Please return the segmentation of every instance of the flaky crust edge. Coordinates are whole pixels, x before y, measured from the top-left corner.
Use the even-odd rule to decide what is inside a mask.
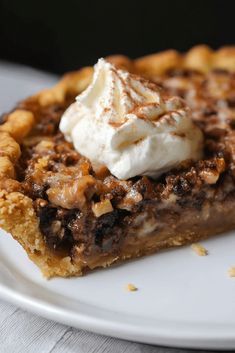
[[[41,270],[45,277],[59,276],[63,277],[77,275],[81,275],[84,268],[91,268],[101,266],[106,267],[119,259],[112,257],[106,258],[94,265],[90,265],[80,262],[72,263],[70,256],[63,257],[58,256],[46,247],[43,236],[39,228],[39,220],[35,213],[31,199],[19,192],[7,192],[4,190],[0,190],[0,226],[9,233],[20,243],[27,253],[29,257]],[[231,71],[235,71],[235,46],[225,47],[215,51],[205,45],[195,46],[184,55],[174,50],[169,50],[146,56],[133,60],[121,55],[109,56],[107,60],[131,72],[142,75],[148,78],[152,78],[156,75],[161,75],[171,69],[180,69],[184,68],[188,69],[197,70],[205,73],[212,69],[225,69]],[[27,110],[17,109],[8,115],[5,123],[0,126],[0,179],[15,180],[15,173],[14,166],[20,156],[20,143],[30,132],[35,122],[33,113]],[[42,91],[29,99],[37,101],[42,107],[64,101],[65,97],[68,93],[73,93],[78,94],[86,88],[92,79],[93,71],[92,67],[85,67],[80,70],[66,74],[62,78],[54,87]],[[177,246],[182,245],[189,241],[181,238],[181,241],[177,241]],[[174,246],[174,242],[170,246]]]

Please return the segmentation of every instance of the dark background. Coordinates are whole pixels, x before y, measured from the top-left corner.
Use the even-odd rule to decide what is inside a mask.
[[[134,57],[170,48],[174,48],[183,51],[198,43],[206,43],[216,48],[222,45],[235,43],[235,1],[223,1],[203,0],[194,1],[186,0],[172,1],[168,0],[154,1],[143,0],[139,1],[94,1],[90,0],[24,1],[0,0],[0,59],[9,60],[26,64],[50,71],[61,73],[68,70],[72,70],[82,66],[95,63],[98,57],[104,56],[116,53],[122,53]]]

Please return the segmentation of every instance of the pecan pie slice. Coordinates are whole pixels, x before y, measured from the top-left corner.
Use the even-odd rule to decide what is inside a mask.
[[[197,46],[184,55],[172,50],[133,60],[120,56],[106,58],[118,67],[151,80],[161,88],[164,96],[180,96],[191,109],[193,121],[203,133],[204,138],[203,157],[198,160],[186,160],[154,179],[145,175],[132,177],[126,180],[121,180],[111,174],[106,167],[95,167],[90,160],[76,151],[72,143],[67,141],[59,128],[60,119],[64,112],[81,92],[90,84],[94,71],[90,67],[65,75],[57,85],[21,102],[14,111],[3,116],[0,128],[0,225],[14,237],[23,247],[32,261],[36,263],[46,277],[82,275],[86,270],[108,266],[113,263],[149,254],[168,247],[178,246],[235,228],[235,47],[223,48],[215,52],[205,46]]]

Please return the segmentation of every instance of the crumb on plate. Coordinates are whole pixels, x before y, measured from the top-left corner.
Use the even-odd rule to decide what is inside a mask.
[[[235,277],[235,267],[230,267],[228,271],[229,278],[230,277]]]
[[[198,243],[195,243],[191,245],[191,247],[195,253],[198,253],[196,254],[200,256],[204,256],[208,255],[208,250],[202,246],[202,245]]]
[[[133,291],[137,291],[138,289],[136,286],[130,283],[128,284],[127,284],[126,288],[127,290],[132,292]]]

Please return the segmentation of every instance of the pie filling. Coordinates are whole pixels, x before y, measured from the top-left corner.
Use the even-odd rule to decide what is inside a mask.
[[[76,152],[72,144],[66,141],[58,128],[61,116],[76,96],[69,96],[64,104],[56,104],[42,108],[34,101],[29,99],[19,104],[19,108],[31,110],[34,114],[37,122],[31,134],[26,138],[21,146],[22,154],[17,166],[17,184],[8,183],[3,187],[10,189],[19,190],[32,199],[42,233],[49,248],[58,255],[69,255],[75,262],[77,255],[81,259],[94,258],[102,256],[114,256],[130,251],[136,255],[140,254],[143,241],[151,251],[152,244],[158,239],[160,249],[166,240],[172,239],[169,245],[177,245],[175,234],[197,238],[199,233],[206,236],[227,229],[235,226],[234,204],[235,198],[235,83],[235,75],[225,71],[213,71],[206,75],[195,71],[180,70],[168,72],[165,76],[154,77],[155,82],[162,88],[164,94],[182,96],[191,108],[194,121],[204,133],[204,159],[197,162],[188,160],[182,163],[175,169],[164,174],[156,180],[146,176],[136,176],[125,181],[115,178],[105,167],[93,168],[90,161]],[[223,223],[218,216],[224,215]]]

